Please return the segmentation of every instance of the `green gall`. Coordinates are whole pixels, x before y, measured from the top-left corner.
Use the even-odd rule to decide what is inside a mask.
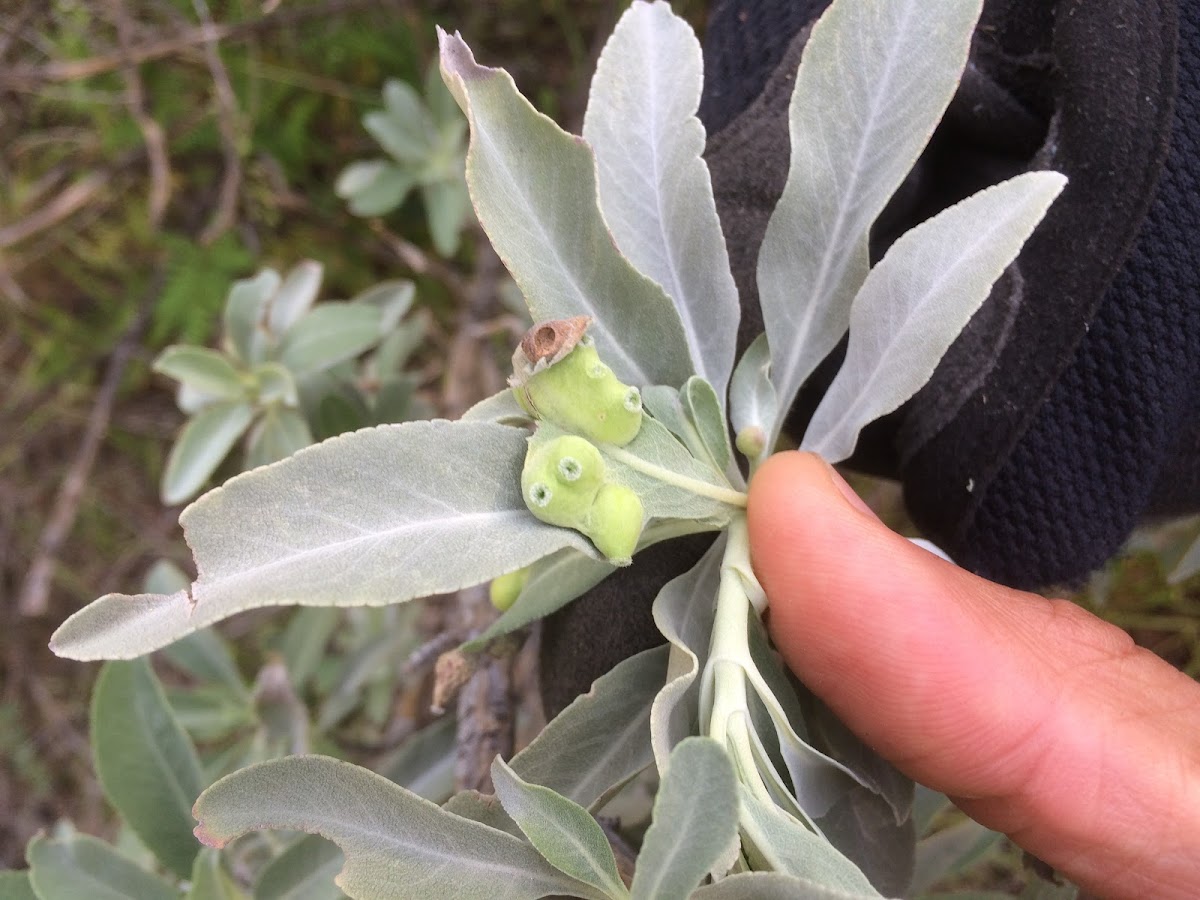
[[[575,435],[565,435],[540,445],[531,445],[522,473],[522,493],[527,506],[536,517],[550,524],[580,529],[604,479],[606,469],[604,460],[598,449],[586,440]]]
[[[640,539],[644,523],[644,508],[638,495],[627,486],[615,483],[606,483],[600,488],[588,513],[585,527],[581,529],[610,561],[620,565],[629,563]]]
[[[495,608],[502,612],[507,611],[516,601],[529,579],[532,567],[525,567],[516,571],[499,576],[491,582],[489,593],[491,602]]]
[[[766,435],[762,428],[758,426],[746,426],[736,435],[735,444],[738,450],[749,459],[754,460],[761,456],[765,449]]]
[[[622,383],[600,359],[593,343],[583,332],[590,320],[586,316],[573,319],[551,321],[537,325],[525,336],[513,357],[514,373],[510,381],[519,404],[531,415],[583,436],[594,442],[622,446],[632,441],[641,428],[643,413],[640,393],[637,388]]]

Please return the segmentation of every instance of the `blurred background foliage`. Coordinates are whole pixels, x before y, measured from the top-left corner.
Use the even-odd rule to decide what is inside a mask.
[[[406,402],[427,414],[455,415],[502,384],[504,367],[523,326],[512,289],[468,215],[456,241],[447,215],[431,229],[430,198],[445,180],[446,155],[414,175],[396,204],[356,202],[346,167],[385,155],[363,116],[379,117],[388,80],[407,83],[433,107],[426,74],[436,51],[435,24],[464,33],[486,64],[504,66],[540,109],[577,132],[595,59],[624,4],[591,0],[0,0],[0,595],[0,867],[22,867],[29,837],[67,818],[81,831],[114,837],[117,822],[95,778],[88,734],[89,701],[98,667],[59,660],[45,649],[51,630],[70,613],[106,591],[135,591],[157,561],[191,565],[176,522],[180,507],[164,507],[158,497],[170,448],[187,419],[173,399],[175,384],[152,366],[169,345],[218,346],[225,303],[233,283],[269,266],[282,274],[308,259],[322,266],[321,301],[354,297],[382,282],[406,279],[416,287],[408,315],[420,337],[403,355]],[[384,765],[406,738],[430,722],[428,664],[478,623],[443,599],[404,612],[360,611],[344,622],[319,610],[289,618],[244,614],[222,630],[258,710],[213,708],[178,658],[160,667],[168,698],[197,741],[241,734],[252,746],[272,725],[262,683],[285,664],[323,750]],[[1078,591],[1081,599],[1192,676],[1200,675],[1200,595],[1195,580],[1172,584],[1167,578],[1196,532],[1195,523],[1141,534],[1130,552]],[[896,487],[863,479],[855,484],[894,525],[904,528]],[[518,743],[539,724],[536,701],[514,712]],[[677,0],[672,6],[703,30],[704,0]],[[1010,882],[1019,862],[1010,851],[992,869],[992,884]],[[512,675],[515,689],[530,694],[529,653]],[[369,395],[369,362],[347,375]],[[215,480],[239,470],[232,456]]]
[[[22,867],[30,835],[70,818],[79,830],[113,837],[116,820],[95,779],[88,735],[88,705],[98,667],[57,660],[45,649],[50,632],[68,614],[103,592],[136,590],[155,561],[191,564],[176,522],[179,506],[164,508],[158,496],[170,448],[187,418],[174,402],[174,382],[151,367],[168,345],[217,345],[230,286],[267,266],[283,273],[307,259],[323,266],[320,301],[354,297],[382,281],[412,280],[420,341],[406,350],[404,382],[415,410],[454,414],[497,385],[521,324],[511,288],[468,219],[466,241],[431,234],[426,191],[415,190],[379,217],[356,216],[334,189],[348,165],[383,155],[362,119],[383,110],[386,82],[405,82],[429,100],[426,74],[436,54],[435,24],[464,33],[488,63],[505,66],[540,109],[577,131],[596,54],[622,9],[607,0],[497,0],[485,4],[450,0],[0,0],[0,529],[0,811],[0,867]],[[310,612],[306,627],[251,614],[227,630],[248,679],[279,657],[303,656],[314,722],[347,756],[390,748],[428,717],[428,686],[423,678],[400,678],[396,639],[375,613],[360,615],[331,639],[333,624]],[[434,601],[415,618],[424,639],[446,631],[446,602]],[[162,670],[172,699],[191,684],[168,664]],[[703,3],[675,3],[700,28]],[[236,453],[217,472],[216,482],[240,469]],[[175,710],[195,716],[202,693]],[[324,634],[326,657],[310,648]]]

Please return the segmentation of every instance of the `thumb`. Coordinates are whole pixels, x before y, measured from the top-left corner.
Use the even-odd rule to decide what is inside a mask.
[[[914,545],[881,524],[828,464],[809,454],[787,453],[772,457],[752,478],[747,511],[753,566],[768,596],[770,633],[789,667],[867,743],[911,777],[954,797],[959,806],[985,825],[1001,831],[1082,885],[1108,896],[1195,897],[1200,876],[1200,686],[1132,642],[1128,636],[1065,600],[1051,600],[986,582]]]

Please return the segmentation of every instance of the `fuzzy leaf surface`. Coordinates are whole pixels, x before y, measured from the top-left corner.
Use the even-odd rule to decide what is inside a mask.
[[[385,335],[383,310],[374,305],[344,302],[329,302],[312,309],[287,332],[281,343],[279,360],[297,377],[323,370],[358,356],[379,341]]]
[[[628,898],[628,893],[621,880],[611,846],[596,820],[581,806],[546,787],[524,781],[497,756],[492,765],[491,774],[497,797],[528,839],[547,861],[569,876],[590,885],[611,898]]]
[[[173,714],[164,693],[147,660],[108,662],[97,679],[91,706],[91,738],[96,772],[106,795],[140,839],[162,863],[183,878],[189,877],[199,848],[191,834],[190,807],[206,784],[195,748]]]
[[[866,276],[868,265],[867,237],[872,224],[915,163],[958,87],[983,0],[861,0],[831,5],[815,25],[802,56],[789,109],[791,152],[788,180],[766,230],[757,266],[760,301],[771,351],[773,381],[783,410],[789,409],[799,388],[848,328],[851,302]],[[774,444],[780,422],[769,433],[768,447]]]
[[[58,839],[35,836],[27,847],[26,855],[30,868],[30,881],[39,900],[171,900],[179,900],[180,894],[174,886],[137,865],[108,844],[88,835],[75,834],[68,838]]]
[[[163,350],[153,363],[153,370],[207,395],[227,400],[235,400],[243,397],[247,390],[239,374],[225,354],[208,348],[184,345],[173,345]]]
[[[714,606],[719,584],[720,568],[726,546],[726,538],[722,534],[694,568],[666,583],[653,603],[653,616],[658,629],[671,644],[666,680],[653,701],[650,723],[654,756],[660,770],[664,770],[674,747],[694,732],[698,718],[699,687],[697,677],[707,658],[714,620]]]
[[[706,133],[696,114],[701,96],[702,64],[700,45],[687,22],[672,13],[668,3],[635,2],[622,16],[600,56],[592,83],[582,134],[596,154],[600,204],[619,249],[637,269],[658,283],[675,302],[698,373],[715,387],[723,410],[725,391],[733,365],[740,306],[717,213],[708,169],[702,157]]]
[[[740,824],[744,849],[756,870],[777,871],[804,878],[854,897],[880,897],[862,871],[828,842],[772,803],[764,802],[742,787],[740,791],[741,803]]]
[[[700,883],[728,854],[728,850],[737,840],[737,790],[733,766],[724,749],[711,738],[693,737],[682,741],[673,751],[654,804],[653,821],[644,838],[632,887],[634,900],[685,900]]]
[[[263,868],[254,886],[254,900],[340,900],[345,896],[333,881],[344,865],[344,857],[337,845],[317,835],[307,835],[291,845]]]
[[[695,371],[680,318],[664,289],[633,267],[617,248],[601,214],[597,194],[595,160],[587,145],[535,110],[520,94],[510,76],[502,70],[479,66],[462,38],[439,31],[442,71],[445,82],[470,121],[471,138],[467,159],[467,181],[479,221],[527,300],[535,322],[589,314],[595,320],[590,329],[601,356],[623,382],[635,385],[666,384],[678,387]]]
[[[550,788],[588,809],[597,810],[619,787],[654,761],[650,745],[650,708],[666,673],[667,647],[656,647],[630,657],[596,680],[588,692],[579,696],[547,725],[539,735],[510,761],[513,770],[526,780]]]
[[[222,864],[220,854],[213,850],[205,848],[197,855],[190,879],[190,886],[183,900],[249,900],[249,897],[231,877]]]
[[[178,504],[192,497],[204,485],[249,426],[254,416],[253,406],[243,401],[222,401],[206,407],[194,415],[184,427],[169,454],[161,486],[161,499],[165,505]]]
[[[242,610],[275,605],[346,606],[391,604],[474,585],[568,547],[592,553],[589,541],[573,531],[544,524],[530,515],[520,494],[520,475],[526,448],[525,432],[494,424],[434,421],[381,426],[334,438],[273,465],[240,475],[190,506],[180,518],[201,575],[190,591],[169,595],[106,595],[67,619],[51,639],[55,653],[77,659],[130,658],[150,651]]]
[[[366,900],[444,900],[449,889],[461,900],[529,900],[559,894],[604,900],[605,895],[558,872],[526,843],[507,834],[447,812],[367,770],[339,760],[317,756],[292,756],[255,765],[221,779],[199,798],[193,812],[200,823],[195,832],[206,844],[219,848],[246,832],[269,828],[300,830],[321,835],[339,845],[347,860],[336,882],[350,897]]]
[[[851,309],[850,334],[845,360],[808,426],[802,446],[834,463],[851,456],[863,426],[900,406],[929,380],[942,356],[973,315],[1065,185],[1066,178],[1054,172],[1035,172],[1021,175],[973,195],[904,234],[870,272]]]
[[[318,262],[311,260],[305,260],[295,265],[287,274],[278,289],[271,298],[267,318],[268,330],[277,335],[283,334],[301,319],[311,308],[316,300],[323,276],[323,266]]]

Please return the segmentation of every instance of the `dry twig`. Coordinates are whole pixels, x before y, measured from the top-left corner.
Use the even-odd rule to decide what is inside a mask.
[[[126,367],[136,350],[162,286],[166,272],[160,269],[141,303],[137,314],[112,353],[77,454],[60,487],[49,519],[39,539],[37,555],[25,579],[18,597],[17,608],[22,616],[39,616],[46,612],[53,573],[58,555],[75,522],[85,486],[111,419],[115,398]]]
[[[234,225],[242,177],[242,161],[238,146],[238,120],[240,115],[235,94],[227,71],[220,57],[218,39],[214,37],[202,43],[205,59],[214,83],[214,92],[218,108],[217,123],[221,139],[224,163],[224,171],[217,205],[209,222],[199,238],[201,244],[208,246]],[[206,0],[193,0],[193,6],[203,25],[215,29]]]
[[[170,199],[170,170],[164,131],[160,124],[147,111],[144,88],[138,65],[130,62],[123,67],[123,77],[126,87],[126,100],[130,113],[142,134],[149,163],[151,183],[148,205],[150,226],[156,230],[161,223]],[[123,0],[110,0],[122,55],[132,56],[132,38],[133,24]]]
[[[101,192],[109,180],[111,172],[95,171],[74,182],[40,208],[23,219],[0,229],[0,249],[11,246],[37,233],[53,227],[82,208]]]

